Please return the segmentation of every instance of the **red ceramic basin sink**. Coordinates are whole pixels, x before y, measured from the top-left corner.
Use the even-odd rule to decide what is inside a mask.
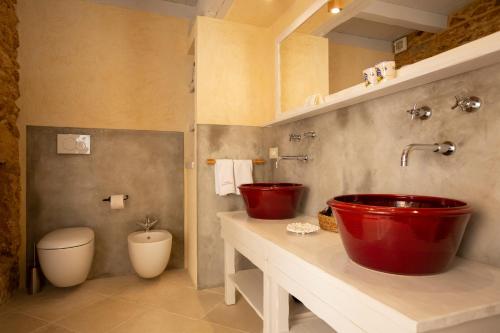
[[[295,217],[298,205],[302,196],[304,188],[303,184],[285,183],[255,183],[253,184],[244,184],[239,187],[240,191],[245,203],[247,212],[250,217],[260,219],[286,219]]]
[[[334,211],[337,219],[340,235],[347,253],[354,262],[366,267],[385,272],[408,275],[424,275],[442,272],[451,264],[457,252],[465,229],[471,215],[471,208],[464,202],[456,200],[436,197],[405,195],[375,194],[340,195],[327,202]]]

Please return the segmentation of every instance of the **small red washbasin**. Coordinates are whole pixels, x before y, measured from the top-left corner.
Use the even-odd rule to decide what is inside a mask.
[[[240,191],[245,203],[247,212],[250,217],[261,219],[286,219],[295,217],[297,208],[303,193],[304,186],[302,184],[286,183],[255,183],[253,184],[244,184],[239,187]]]
[[[363,266],[377,270],[396,274],[417,275],[434,274],[444,271],[454,259],[462,238],[465,229],[471,215],[471,208],[464,202],[456,200],[436,197],[405,195],[376,194],[340,195],[327,202],[334,211],[337,219],[340,235],[347,253],[352,260]]]

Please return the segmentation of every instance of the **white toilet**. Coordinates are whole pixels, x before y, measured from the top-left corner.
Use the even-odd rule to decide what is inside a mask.
[[[148,231],[140,231],[129,234],[128,239],[128,250],[131,263],[135,271],[140,277],[147,278],[153,278],[160,275],[165,269],[169,261],[172,245],[172,234],[165,230],[152,230]]]
[[[75,227],[73,228],[64,228],[55,230],[47,234],[38,242],[37,247],[38,256],[41,268],[45,276],[54,286],[61,287],[68,287],[77,285],[83,283],[86,279],[90,270],[94,253],[94,231],[86,227]]]

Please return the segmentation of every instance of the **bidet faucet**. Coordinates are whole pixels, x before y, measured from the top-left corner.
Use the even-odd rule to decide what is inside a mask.
[[[149,232],[152,227],[158,222],[158,218],[154,218],[152,219],[148,216],[146,216],[145,220],[143,223],[137,222],[135,223],[139,226],[140,226],[145,229],[146,232]]]
[[[306,162],[309,160],[309,156],[308,155],[290,156],[284,155],[286,156],[278,156],[275,163],[275,168],[278,168],[281,160],[299,160],[305,162]]]
[[[456,150],[456,146],[452,142],[446,141],[442,143],[428,144],[411,144],[405,147],[402,153],[401,158],[401,167],[408,167],[408,161],[410,152],[414,150],[425,150],[443,154],[444,155],[452,155]]]

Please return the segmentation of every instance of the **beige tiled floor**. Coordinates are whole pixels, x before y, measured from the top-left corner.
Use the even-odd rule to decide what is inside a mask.
[[[62,289],[46,286],[41,293],[35,296],[30,296],[20,292],[8,303],[0,308],[0,333],[34,332],[39,333],[96,332],[111,332],[115,333],[126,332],[198,333],[224,333],[261,332],[262,321],[241,297],[235,306],[226,306],[223,301],[223,288],[217,288],[199,291],[194,288],[185,270],[166,271],[162,276],[152,280],[144,280],[132,275],[127,276],[89,280],[79,287]]]

